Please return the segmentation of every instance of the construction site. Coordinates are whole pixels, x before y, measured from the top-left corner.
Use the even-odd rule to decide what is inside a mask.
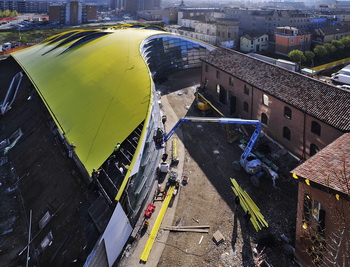
[[[90,31],[74,30],[58,34],[36,45],[13,53],[0,62],[1,129],[0,158],[1,221],[0,260],[4,266],[216,266],[309,266],[308,262],[318,263],[326,259],[325,237],[330,236],[325,226],[339,221],[325,215],[334,210],[327,199],[333,199],[340,208],[348,197],[344,189],[341,193],[337,178],[331,185],[319,180],[332,175],[329,171],[339,167],[340,156],[332,158],[334,147],[327,150],[326,145],[335,142],[334,149],[347,150],[347,137],[338,139],[349,131],[349,92],[342,88],[281,68],[230,49],[218,48],[156,28],[126,25],[119,27]],[[322,149],[332,164],[326,166],[322,154],[315,155]],[[338,256],[344,249],[339,244]],[[330,256],[335,253],[330,245]]]
[[[255,128],[248,124],[237,128],[221,123],[206,122],[206,118],[218,118],[222,115],[219,110],[220,105],[205,98],[212,106],[211,111],[204,115],[199,102],[195,95],[199,87],[200,73],[199,69],[178,72],[169,76],[167,80],[157,86],[162,111],[166,115],[165,132],[176,132],[164,145],[168,159],[164,162],[169,165],[159,180],[159,185],[154,199],[149,201],[152,208],[151,213],[145,213],[145,223],[136,236],[134,242],[128,245],[118,266],[284,266],[294,266],[293,251],[295,228],[297,189],[297,182],[290,178],[289,171],[298,164],[298,160],[268,137],[261,135],[254,144],[254,152],[263,156],[273,169],[278,169],[278,176],[260,177],[258,185],[251,181],[251,176],[243,170],[237,171],[234,167],[234,162],[239,160],[243,152],[244,144],[248,143]],[[172,176],[176,176],[175,191],[170,199],[162,197],[171,184]],[[191,121],[184,121],[175,129],[171,129],[182,117],[191,117]],[[252,208],[259,214],[260,223],[253,222],[256,215]],[[249,203],[244,202],[249,197]]]

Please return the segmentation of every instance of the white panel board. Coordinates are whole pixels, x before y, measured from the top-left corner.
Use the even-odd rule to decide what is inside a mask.
[[[115,261],[118,257],[122,251],[133,229],[132,228],[129,221],[120,204],[118,203],[106,228],[104,232],[100,242],[104,239],[108,261],[109,266],[112,266]]]

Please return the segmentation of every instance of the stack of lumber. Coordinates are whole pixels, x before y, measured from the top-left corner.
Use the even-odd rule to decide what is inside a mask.
[[[198,225],[194,226],[169,226],[162,228],[165,230],[173,231],[184,232],[193,232],[204,233],[208,233],[209,231],[210,226],[208,225]]]
[[[251,215],[250,220],[252,223],[256,231],[260,230],[264,227],[268,227],[268,224],[264,218],[264,217],[260,212],[260,210],[254,202],[250,197],[247,192],[242,189],[238,184],[235,179],[231,178],[230,178],[232,185],[231,187],[236,196],[238,196],[240,201],[240,204],[245,212],[249,211],[250,217]]]

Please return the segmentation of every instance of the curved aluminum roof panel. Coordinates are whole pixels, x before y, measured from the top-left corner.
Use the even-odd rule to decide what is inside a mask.
[[[106,35],[91,39],[67,50],[72,44],[84,36],[74,39],[70,35],[63,38],[51,38],[39,44],[12,54],[12,55],[25,71],[48,108],[56,123],[66,137],[67,141],[76,145],[75,152],[90,174],[93,168],[98,168],[112,152],[116,143],[124,141],[129,134],[145,119],[151,103],[152,83],[149,70],[140,53],[140,45],[143,40],[153,35],[166,33],[160,31],[140,29],[117,29]],[[78,30],[72,35],[84,32]]]

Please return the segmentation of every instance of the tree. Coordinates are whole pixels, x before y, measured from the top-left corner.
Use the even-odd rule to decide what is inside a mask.
[[[331,44],[336,47],[337,50],[342,50],[346,47],[345,46],[341,41],[337,40],[332,40]]]
[[[307,63],[308,62],[310,62],[314,59],[315,55],[312,51],[305,51],[304,55],[305,55]]]
[[[301,51],[297,49],[292,51],[288,54],[289,59],[294,62],[301,63],[306,61],[306,58],[302,51]]]
[[[15,10],[14,10],[10,13],[10,17],[17,17],[18,16],[18,12]]]
[[[314,49],[313,51],[318,58],[320,59],[327,56],[328,54],[328,52],[326,48],[322,45],[317,45]]]
[[[334,54],[336,51],[337,50],[335,46],[330,43],[325,43],[324,46],[327,50],[329,55]]]
[[[346,47],[350,47],[350,37],[344,37],[339,41]]]
[[[9,9],[6,9],[3,13],[5,17],[9,17],[11,12]]]

